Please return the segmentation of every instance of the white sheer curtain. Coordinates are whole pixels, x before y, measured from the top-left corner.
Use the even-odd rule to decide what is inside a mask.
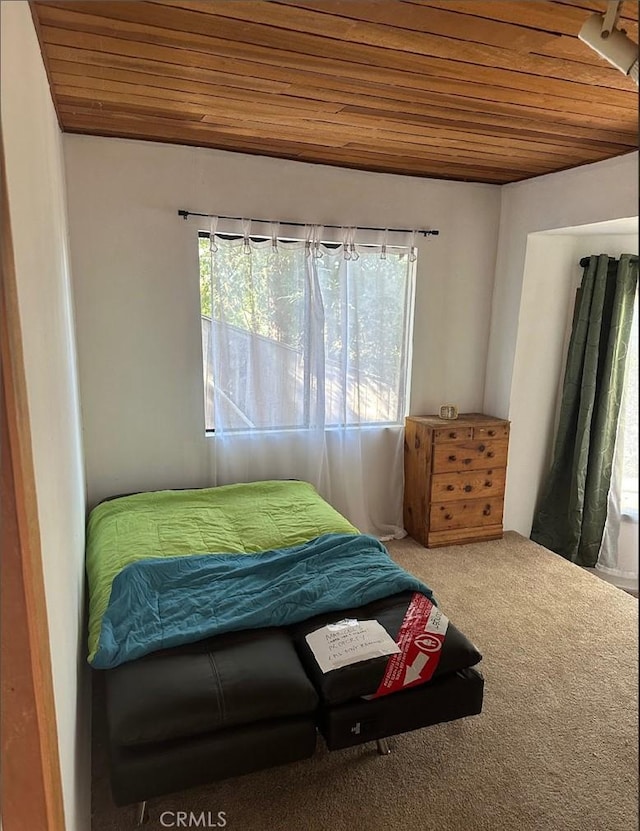
[[[606,579],[623,588],[637,590],[639,578],[638,470],[638,300],[637,294],[636,299],[625,376],[625,384],[617,432],[610,488],[608,498],[607,518],[596,569]]]
[[[404,536],[402,514],[404,423],[414,282],[415,247],[390,244],[384,237],[379,244],[361,244],[355,229],[345,229],[340,240],[328,244],[319,226],[306,227],[299,240],[282,238],[274,226],[261,240],[245,221],[238,238],[221,234],[213,221],[210,252],[201,253],[206,426],[211,432],[212,475],[216,484],[284,478],[307,480],[360,530],[384,538]]]

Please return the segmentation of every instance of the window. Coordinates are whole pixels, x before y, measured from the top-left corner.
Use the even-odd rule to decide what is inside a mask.
[[[206,430],[273,430],[402,423],[406,412],[407,365],[415,266],[409,248],[316,243],[295,240],[247,239],[217,235],[213,247],[208,234],[200,234],[199,249]]]

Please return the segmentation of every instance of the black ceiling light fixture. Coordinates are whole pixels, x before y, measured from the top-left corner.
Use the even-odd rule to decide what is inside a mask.
[[[601,56],[626,75],[630,75],[637,85],[638,83],[638,45],[629,38],[624,30],[616,28],[623,0],[609,0],[605,15],[595,14],[587,19],[579,33],[578,37]]]

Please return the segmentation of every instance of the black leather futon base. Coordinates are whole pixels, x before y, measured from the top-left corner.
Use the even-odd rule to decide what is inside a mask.
[[[110,750],[112,793],[117,804],[126,804],[216,780],[310,757],[315,749],[318,696],[297,657],[293,643],[285,629],[262,629],[226,634],[190,645],[160,652],[106,671],[106,695]]]
[[[287,629],[260,629],[222,635],[190,645],[159,652],[105,672],[112,790],[116,804],[125,804],[312,756],[319,729],[331,751],[481,712],[484,682],[479,672],[470,668],[481,660],[480,652],[450,623],[437,670],[430,682],[372,700],[385,670],[387,658],[374,659],[322,674],[306,643],[304,635],[326,624],[350,617],[362,620],[377,619],[395,639],[412,596],[406,592],[356,609],[321,616]]]

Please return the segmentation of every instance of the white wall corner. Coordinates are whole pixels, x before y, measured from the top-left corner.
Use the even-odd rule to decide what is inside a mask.
[[[85,658],[84,571],[85,483],[68,244],[68,231],[62,139],[29,6],[27,2],[1,2],[1,22],[1,98],[3,138],[30,423],[58,737],[66,831],[86,831],[90,826],[90,714],[89,673]]]

